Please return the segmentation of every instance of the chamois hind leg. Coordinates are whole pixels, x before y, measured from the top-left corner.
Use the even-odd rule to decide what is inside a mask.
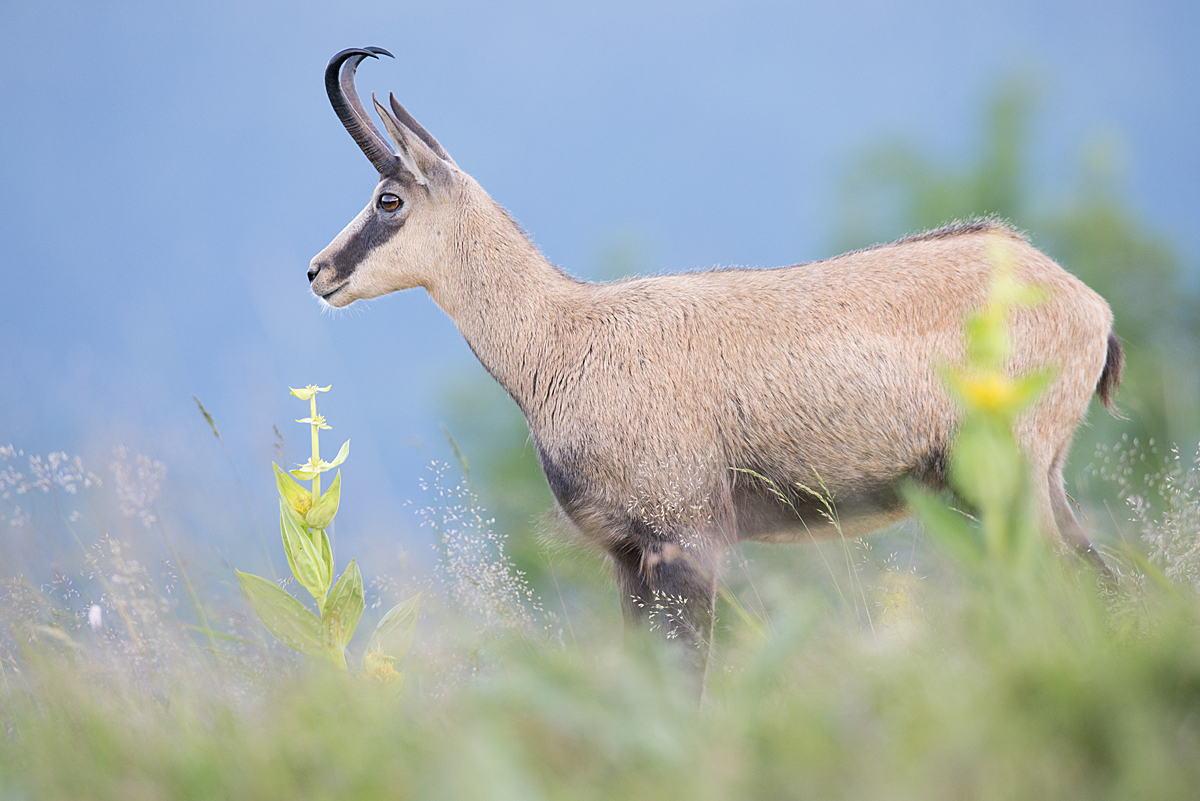
[[[1032,415],[1024,418],[1015,432],[1029,460],[1041,527],[1045,534],[1091,562],[1108,582],[1114,580],[1113,574],[1100,554],[1094,547],[1075,516],[1064,488],[1063,467],[1075,430],[1083,416],[1091,388],[1070,390],[1061,386],[1061,381]]]
[[[1057,532],[1061,541],[1077,553],[1091,561],[1107,581],[1115,581],[1115,577],[1105,560],[1089,539],[1072,510],[1072,504],[1065,491],[1062,469],[1065,452],[1065,447],[1055,459],[1047,477],[1047,487],[1049,502]]]
[[[610,549],[611,562],[619,585],[627,626],[652,625],[674,644],[678,645],[681,657],[702,690],[712,638],[717,575],[715,559],[711,549],[685,546],[682,539],[626,542]]]

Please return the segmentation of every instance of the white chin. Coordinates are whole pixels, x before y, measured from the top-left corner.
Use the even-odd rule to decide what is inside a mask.
[[[352,303],[357,298],[350,293],[347,287],[344,286],[325,295],[317,295],[322,304],[329,307],[336,308],[344,307]]]

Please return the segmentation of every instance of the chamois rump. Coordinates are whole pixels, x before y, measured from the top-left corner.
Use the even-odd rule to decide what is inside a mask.
[[[324,80],[338,117],[380,174],[367,207],[310,264],[311,291],[332,307],[419,286],[450,316],[483,365],[514,399],[526,417],[544,473],[559,505],[583,537],[609,554],[628,620],[644,620],[654,607],[668,605],[666,635],[692,645],[689,657],[702,672],[710,639],[716,581],[726,547],[741,540],[792,541],[834,533],[799,486],[822,481],[835,498],[845,535],[863,535],[907,516],[895,486],[906,477],[941,488],[959,413],[943,387],[936,366],[963,358],[963,318],[986,302],[992,275],[989,244],[1002,237],[1019,280],[1048,289],[1048,302],[1012,313],[1012,373],[1052,368],[1055,381],[1018,422],[1014,432],[1034,471],[1042,528],[1104,566],[1078,522],[1064,493],[1062,469],[1069,444],[1094,392],[1110,407],[1124,359],[1107,302],[1000,221],[974,220],[818,262],[774,269],[718,270],[596,284],[573,280],[548,262],[517,225],[391,95],[388,108],[372,97],[395,150],[375,127],[355,91],[354,74],[363,59],[390,54],[379,48],[343,50],[329,62]],[[791,495],[804,526],[755,473]]]

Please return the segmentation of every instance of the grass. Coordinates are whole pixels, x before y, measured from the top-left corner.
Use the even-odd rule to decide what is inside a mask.
[[[3,598],[3,672],[0,676],[0,798],[757,798],[1189,798],[1200,788],[1200,607],[1188,572],[1170,579],[1171,563],[1140,563],[1127,555],[1122,594],[1105,595],[1085,567],[1052,555],[1016,572],[971,566],[924,544],[913,554],[910,528],[859,544],[752,550],[725,590],[770,625],[750,626],[724,602],[707,700],[698,706],[667,653],[653,642],[623,639],[613,615],[579,610],[615,608],[615,598],[587,598],[572,611],[574,638],[554,636],[567,622],[536,609],[495,543],[488,544],[486,518],[463,488],[443,485],[432,477],[430,508],[445,550],[443,590],[424,616],[403,692],[290,655],[242,618],[214,650],[184,622],[189,604],[173,602],[172,577],[152,577],[113,539],[87,552],[110,587],[94,597],[105,607],[102,628],[88,626],[88,593],[8,581]],[[1175,505],[1158,514],[1140,500],[1129,504],[1144,537],[1197,538],[1179,524],[1197,471],[1172,463]],[[847,606],[837,595],[852,573],[862,600]],[[464,601],[455,582],[488,580]],[[872,605],[873,628],[854,621],[864,602]],[[213,619],[230,620],[229,612],[209,607]],[[1192,553],[1183,541],[1167,555]]]

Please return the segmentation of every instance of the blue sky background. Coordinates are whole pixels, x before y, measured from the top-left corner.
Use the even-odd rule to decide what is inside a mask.
[[[338,535],[358,547],[423,549],[409,508],[424,464],[449,454],[440,430],[448,388],[482,372],[450,320],[419,290],[324,315],[307,289],[307,262],[361,209],[377,177],[329,108],[321,77],[327,59],[345,46],[379,45],[399,56],[361,67],[360,91],[393,92],[469,172],[520,221],[551,260],[578,276],[598,276],[608,253],[633,251],[645,271],[668,272],[722,264],[773,266],[833,255],[837,180],[866,146],[899,136],[921,144],[950,164],[969,159],[983,102],[997,83],[1016,72],[1034,76],[1043,93],[1035,140],[1034,181],[1047,199],[1065,191],[1084,143],[1100,138],[1118,142],[1128,195],[1138,215],[1171,237],[1190,265],[1200,264],[1200,3],[1080,2],[603,3],[104,3],[6,0],[0,7],[0,256],[5,289],[0,314],[0,442],[33,452],[79,452],[101,474],[115,444],[161,459],[171,471],[162,506],[200,542],[222,553],[239,552],[253,531],[223,455],[192,403],[196,393],[213,413],[269,533],[273,532],[272,424],[283,430],[295,459],[305,447],[301,403],[285,394],[287,385],[334,384],[322,407],[335,427],[325,448],[353,439]]]

